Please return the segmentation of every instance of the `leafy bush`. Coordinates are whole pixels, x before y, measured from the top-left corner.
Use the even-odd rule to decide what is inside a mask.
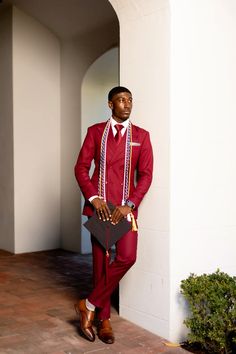
[[[181,292],[187,300],[191,311],[191,317],[189,317],[184,321],[185,325],[191,330],[188,336],[189,343],[198,343],[208,353],[214,354],[219,353],[236,353],[235,347],[236,339],[236,277],[231,277],[225,273],[218,271],[209,275],[205,274],[198,276],[192,274],[186,279],[181,281]]]

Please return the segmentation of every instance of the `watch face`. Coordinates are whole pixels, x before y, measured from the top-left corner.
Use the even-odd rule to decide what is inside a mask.
[[[133,209],[135,207],[134,203],[129,200],[128,199],[126,203],[127,205],[128,206]]]

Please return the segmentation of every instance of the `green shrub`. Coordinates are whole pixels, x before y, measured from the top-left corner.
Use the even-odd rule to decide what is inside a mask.
[[[208,353],[214,354],[217,353],[236,353],[235,347],[236,339],[236,277],[231,277],[225,273],[221,272],[218,269],[215,273],[198,276],[192,274],[186,279],[181,281],[181,292],[187,300],[190,308],[191,316],[187,318],[184,322],[187,327],[190,331],[188,338],[189,343],[198,343]]]

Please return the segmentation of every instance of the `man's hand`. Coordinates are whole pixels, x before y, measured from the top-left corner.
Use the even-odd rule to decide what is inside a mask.
[[[110,219],[112,224],[117,224],[121,219],[125,217],[132,211],[131,207],[125,205],[123,206],[116,206],[116,207],[113,212]]]
[[[102,199],[97,197],[93,199],[91,203],[94,207],[100,220],[107,221],[111,219],[111,213],[109,208],[105,201]]]

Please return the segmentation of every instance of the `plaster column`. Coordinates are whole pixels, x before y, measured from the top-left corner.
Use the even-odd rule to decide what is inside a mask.
[[[14,253],[28,252],[58,248],[60,244],[60,43],[56,36],[34,19],[18,9],[13,7],[13,98],[14,154],[14,192],[15,244]]]
[[[172,341],[180,341],[186,338],[186,329],[182,322],[185,317],[185,303],[180,293],[180,282],[192,272],[199,274],[215,271],[218,267],[223,271],[234,274],[236,270],[235,245],[236,221],[236,167],[235,160],[236,142],[235,138],[236,124],[235,84],[236,74],[235,62],[236,52],[235,46],[236,34],[236,8],[234,0],[156,0],[123,1],[110,0],[117,13],[120,23],[120,66],[121,84],[129,87],[134,95],[134,109],[131,120],[151,131],[151,136],[154,148],[155,163],[153,184],[140,209],[139,232],[139,251],[137,263],[122,281],[120,295],[120,312],[122,316]]]
[[[169,331],[170,281],[169,266],[169,195],[170,191],[169,178],[169,50],[169,26],[170,18],[168,1],[112,1],[111,2],[117,13],[120,23],[120,83],[132,91],[134,99],[134,104],[131,118],[134,123],[150,131],[155,160],[153,182],[139,209],[139,234],[138,257],[136,264],[128,273],[122,281],[120,287],[120,315],[161,336],[168,337]]]
[[[1,79],[0,82],[0,248],[14,253],[14,198],[13,155],[13,107],[12,68],[12,9],[10,8],[0,13],[0,59],[1,57],[0,74]]]
[[[190,272],[198,274],[214,272],[218,268],[232,275],[236,272],[235,244],[236,224],[236,165],[235,161],[236,141],[235,137],[236,125],[236,100],[235,96],[236,88],[236,69],[235,65],[236,51],[235,45],[236,37],[236,8],[234,0],[190,0],[172,0],[171,5],[171,86],[170,102],[171,114],[170,129],[171,139],[171,158],[170,163],[171,167],[170,244],[170,321],[169,337],[174,340],[184,339],[186,331],[182,323],[185,316],[183,300],[179,294],[180,281],[189,276]]]

